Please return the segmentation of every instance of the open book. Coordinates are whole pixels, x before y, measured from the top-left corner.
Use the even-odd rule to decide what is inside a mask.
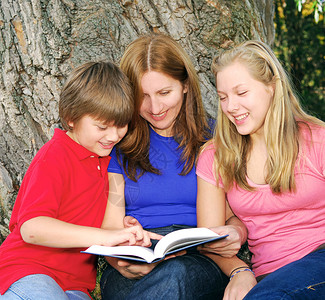
[[[168,255],[188,248],[193,247],[219,239],[225,238],[228,235],[221,236],[207,228],[185,228],[170,233],[166,235],[160,240],[159,240],[154,249],[140,246],[117,246],[111,247],[94,245],[81,252],[92,254],[115,257],[149,263],[156,262],[163,259]]]

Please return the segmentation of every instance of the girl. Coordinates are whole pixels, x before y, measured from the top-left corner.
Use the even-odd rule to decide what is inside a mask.
[[[207,145],[200,156],[197,167],[198,181],[198,226],[214,226],[217,204],[226,197],[233,211],[247,227],[249,248],[252,253],[252,268],[259,283],[247,294],[246,299],[321,299],[325,293],[325,255],[324,251],[325,235],[325,200],[324,196],[325,184],[325,130],[323,122],[305,113],[299,104],[284,69],[268,46],[259,41],[247,41],[224,53],[214,60],[212,69],[216,77],[216,85],[219,98],[218,122],[213,141]],[[255,284],[253,271],[236,258],[226,261],[221,258],[218,264],[231,279],[225,293],[225,299],[241,299]],[[214,252],[206,247],[206,251]]]

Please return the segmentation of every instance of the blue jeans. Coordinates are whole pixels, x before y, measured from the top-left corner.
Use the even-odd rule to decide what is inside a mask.
[[[138,280],[131,280],[124,277],[117,271],[109,265],[102,275],[101,282],[101,292],[103,300],[121,300],[126,299],[157,300],[161,299],[168,300],[195,300],[222,299],[225,288],[228,282],[228,277],[224,275],[217,265],[209,258],[200,254],[196,251],[193,251],[185,255],[169,259],[158,264],[149,274]],[[172,226],[153,229],[152,231],[163,235],[167,233],[185,227],[174,225]]]
[[[251,300],[270,299],[274,300],[281,299],[309,300],[325,299],[325,248],[311,253],[302,258],[283,267],[269,274],[263,279],[246,295],[245,300]]]
[[[35,274],[33,275],[29,275],[22,278],[13,283],[6,292],[2,295],[0,295],[0,300],[54,300],[89,300],[91,299],[86,293],[76,290],[63,291],[61,287],[57,284],[55,280],[49,276],[42,274]]]

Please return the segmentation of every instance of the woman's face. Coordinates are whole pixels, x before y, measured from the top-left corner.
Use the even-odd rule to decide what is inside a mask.
[[[263,135],[264,124],[267,112],[268,112],[274,93],[272,86],[267,86],[261,82],[254,79],[243,63],[235,62],[217,73],[216,84],[221,106],[223,112],[236,127],[238,132],[242,135],[249,135],[253,137],[256,135]]]
[[[141,85],[143,92],[143,101],[140,110],[140,115],[149,122],[154,131],[160,135],[165,136],[172,136],[172,129],[183,103],[184,95],[187,91],[187,86],[185,86],[179,81],[163,73],[154,71],[149,71],[144,74],[141,80]]]

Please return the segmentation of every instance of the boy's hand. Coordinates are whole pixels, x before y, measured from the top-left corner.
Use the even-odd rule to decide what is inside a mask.
[[[143,229],[139,221],[135,218],[131,216],[125,216],[123,221],[124,225],[124,228],[130,228],[134,226],[138,226],[142,228]],[[159,240],[163,237],[161,235],[157,234],[144,230],[144,235],[148,235],[150,240],[151,239]],[[151,241],[150,244],[142,244],[142,243],[141,239],[140,241],[136,241],[136,243],[134,244],[129,244],[125,243],[122,245],[135,245],[144,246],[148,247],[151,246]]]
[[[131,216],[125,216],[123,220],[124,228],[131,227],[136,225],[140,225],[141,226],[140,222],[135,218]]]
[[[122,232],[129,233],[129,237],[124,241],[127,242],[123,244],[128,245],[134,245],[146,247],[150,247],[151,245],[151,239],[154,239],[159,240],[163,237],[161,235],[144,230],[141,225],[136,225],[134,226],[122,229]]]

